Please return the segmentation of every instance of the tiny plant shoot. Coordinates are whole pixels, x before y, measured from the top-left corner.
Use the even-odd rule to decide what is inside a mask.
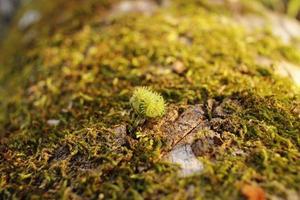
[[[159,94],[146,87],[139,87],[134,90],[133,95],[130,100],[132,106],[135,112],[140,115],[151,118],[160,117],[164,115],[165,111],[165,103],[163,97]]]

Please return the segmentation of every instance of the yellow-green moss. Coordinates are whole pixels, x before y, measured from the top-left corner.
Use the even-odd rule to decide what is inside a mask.
[[[137,87],[133,92],[133,94],[130,100],[130,101],[135,112],[140,115],[146,117],[154,118],[163,116],[165,113],[165,103],[163,97],[157,93],[146,87]]]
[[[191,198],[208,199],[237,199],[241,198],[240,185],[246,182],[253,182],[258,184],[269,194],[285,197],[292,191],[299,191],[300,175],[300,147],[299,90],[290,80],[276,76],[272,68],[261,66],[255,61],[258,56],[264,56],[274,60],[286,60],[300,65],[300,53],[295,47],[284,45],[267,30],[248,33],[232,18],[232,11],[223,6],[210,4],[206,1],[176,1],[169,7],[160,8],[151,16],[134,13],[118,16],[110,15],[109,10],[115,1],[69,1],[55,0],[50,10],[44,10],[42,20],[25,32],[36,31],[37,36],[26,42],[14,27],[7,41],[1,50],[0,77],[1,88],[0,95],[1,108],[0,115],[0,196],[5,199],[42,197],[47,199],[81,197],[91,199],[103,198],[124,199],[187,199]],[[133,88],[142,85],[149,85],[161,93],[166,101],[174,106],[202,103],[206,104],[208,99],[215,99],[219,101],[229,98],[240,102],[239,109],[234,105],[227,105],[232,114],[231,123],[235,127],[231,130],[220,129],[231,141],[229,149],[213,160],[205,156],[198,158],[204,162],[205,169],[202,174],[187,178],[178,178],[177,167],[162,161],[159,154],[162,143],[160,136],[150,136],[147,141],[134,137],[129,128],[127,144],[117,145],[115,135],[111,133],[112,126],[123,124],[130,126],[133,120],[130,115],[130,99]],[[173,64],[178,61],[186,68],[185,73],[178,73],[173,70]],[[58,126],[52,126],[49,120],[59,120]],[[236,156],[236,149],[244,153]],[[6,51],[9,46],[12,50]],[[66,8],[62,13],[61,8]]]

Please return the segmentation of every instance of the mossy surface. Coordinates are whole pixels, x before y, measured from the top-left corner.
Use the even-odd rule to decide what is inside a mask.
[[[267,28],[248,33],[235,19],[236,13],[226,5],[214,4],[209,1],[173,1],[168,7],[160,7],[151,14],[131,13],[115,15],[110,12],[118,1],[74,1],[54,0],[56,1],[34,1],[27,7],[42,11],[42,19],[25,31],[25,37],[17,30],[17,25],[12,28],[0,51],[0,136],[0,197],[6,199],[32,198],[97,199],[242,199],[241,188],[243,184],[255,184],[263,188],[269,198],[277,196],[286,199],[292,195],[300,196],[300,103],[299,88],[290,80],[276,75],[273,68],[257,64],[256,59],[261,56],[277,61],[285,60],[300,65],[300,53],[295,46],[282,44]],[[179,178],[178,167],[162,160],[160,153],[165,144],[159,135],[150,135],[135,132],[130,98],[136,86],[149,86],[163,95],[168,105],[177,106],[207,104],[210,99],[220,102],[231,99],[225,106],[231,116],[226,119],[229,126],[219,126],[216,131],[228,142],[226,149],[213,158],[207,155],[198,157],[204,164],[204,170],[201,174],[186,178]],[[111,128],[122,124],[127,126],[126,144],[116,143],[118,135]],[[241,1],[240,14],[247,13],[264,14],[247,1]],[[173,69],[177,62],[184,70]]]

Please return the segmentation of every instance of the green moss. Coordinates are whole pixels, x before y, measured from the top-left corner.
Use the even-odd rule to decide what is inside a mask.
[[[163,116],[165,112],[165,103],[163,97],[156,93],[145,87],[142,87],[135,89],[131,98],[130,101],[136,113],[139,114],[143,116],[152,118],[159,117]]]
[[[5,199],[42,197],[48,199],[81,197],[91,199],[103,198],[126,199],[188,199],[192,198],[207,199],[241,199],[240,184],[247,182],[254,182],[260,185],[266,193],[283,197],[294,191],[299,191],[300,149],[299,89],[289,80],[276,75],[273,68],[259,65],[256,61],[257,57],[263,56],[275,61],[285,60],[300,65],[299,52],[295,46],[283,44],[267,30],[248,33],[235,21],[233,10],[228,10],[228,5],[214,5],[204,1],[175,1],[170,7],[160,8],[151,16],[134,13],[118,16],[110,15],[109,11],[116,1],[69,1],[55,0],[49,8],[38,7],[43,14],[41,21],[25,31],[25,35],[35,31],[38,35],[27,42],[15,26],[1,50],[0,131],[0,196]],[[164,144],[159,135],[136,134],[130,130],[123,145],[117,144],[117,136],[110,130],[116,125],[124,124],[128,126],[132,123],[130,99],[135,86],[149,85],[163,96],[166,101],[178,107],[190,104],[207,103],[209,98],[221,102],[231,99],[225,106],[228,113],[228,126],[219,126],[218,132],[226,142],[223,149],[213,158],[205,156],[198,157],[204,163],[205,169],[202,174],[180,179],[177,174],[178,167],[163,161],[160,153]],[[176,62],[181,62],[185,70],[179,74],[173,67]],[[254,6],[243,11],[259,13]],[[53,126],[48,120],[59,120],[59,125]],[[61,12],[63,6],[66,10]]]

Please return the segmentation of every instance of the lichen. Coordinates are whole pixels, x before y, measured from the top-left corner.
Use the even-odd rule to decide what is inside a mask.
[[[299,117],[300,103],[299,88],[289,79],[278,76],[272,66],[263,66],[256,62],[257,57],[263,56],[273,61],[288,61],[300,66],[300,54],[296,43],[284,44],[267,28],[248,32],[236,20],[237,15],[248,13],[264,16],[253,1],[242,1],[234,6],[227,4],[214,4],[209,1],[175,0],[168,6],[160,6],[150,15],[137,12],[115,15],[109,13],[119,1],[94,0],[84,1],[71,0],[39,1],[35,0],[28,4],[26,9],[39,9],[42,18],[22,33],[17,27],[18,16],[6,39],[0,47],[0,197],[4,199],[36,198],[55,199],[61,198],[110,199],[238,199],[242,197],[241,188],[244,183],[254,183],[263,189],[268,197],[285,197],[300,190],[300,121]],[[205,169],[201,174],[184,178],[178,176],[179,167],[161,159],[162,150],[167,145],[160,134],[141,132],[145,123],[131,129],[134,119],[131,115],[130,99],[134,88],[141,85],[147,85],[159,92],[168,103],[180,111],[188,105],[204,104],[209,125],[225,142],[214,155],[198,155]],[[121,146],[110,128],[124,123],[127,128],[125,141]],[[173,65],[179,61],[185,70],[180,73],[174,71]],[[220,116],[215,115],[216,105],[221,107],[228,115]],[[48,125],[47,120],[60,120],[57,126]],[[153,119],[150,123],[160,123],[159,119]],[[218,103],[211,105],[211,99]]]

